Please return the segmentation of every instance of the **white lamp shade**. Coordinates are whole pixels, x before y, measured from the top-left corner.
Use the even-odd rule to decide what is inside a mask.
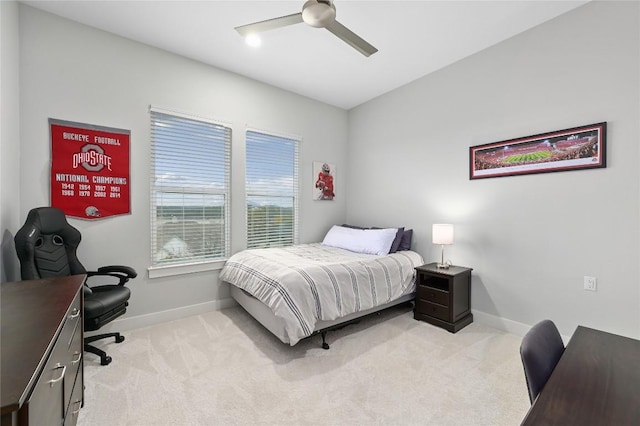
[[[453,244],[454,238],[454,228],[452,224],[433,224],[432,231],[432,240],[433,244],[448,245]]]

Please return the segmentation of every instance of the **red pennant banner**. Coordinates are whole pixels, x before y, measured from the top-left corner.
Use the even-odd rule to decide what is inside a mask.
[[[51,139],[51,206],[60,208],[69,216],[92,220],[130,213],[130,131],[72,122],[49,119]]]

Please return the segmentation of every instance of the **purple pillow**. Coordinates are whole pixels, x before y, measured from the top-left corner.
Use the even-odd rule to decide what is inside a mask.
[[[410,229],[405,231],[404,230],[401,240],[400,244],[397,251],[410,250],[411,246],[413,229]]]
[[[355,225],[343,224],[340,226],[348,228],[364,230],[369,228],[362,227]]]
[[[393,242],[392,243],[389,253],[394,253],[398,251],[401,244],[402,238],[404,234],[404,227],[399,227],[396,236]]]

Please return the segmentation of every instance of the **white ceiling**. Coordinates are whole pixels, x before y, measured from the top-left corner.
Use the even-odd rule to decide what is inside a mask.
[[[136,0],[105,1],[101,0],[69,1],[21,1],[26,4],[66,18],[239,74],[345,109],[349,109],[582,5],[588,1],[452,1],[399,1],[335,0],[338,21],[380,50],[369,58],[362,55],[325,29],[316,29],[303,23],[262,33],[262,47],[255,48],[248,47],[233,27],[276,17],[300,12],[304,1],[168,1]]]

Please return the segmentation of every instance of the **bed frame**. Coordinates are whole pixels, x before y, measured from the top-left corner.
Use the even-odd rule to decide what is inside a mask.
[[[252,316],[280,340],[284,343],[290,343],[285,331],[285,324],[283,319],[274,315],[273,311],[266,305],[243,290],[233,285],[230,285],[230,292],[232,297]],[[382,305],[377,306],[364,311],[353,313],[331,321],[320,320],[315,325],[314,330],[309,337],[319,334],[322,336],[322,349],[328,349],[330,348],[326,341],[326,336],[327,332],[339,329],[346,326],[357,322],[364,317],[401,304],[412,302],[415,298],[415,293],[411,293],[402,296],[395,300]]]

